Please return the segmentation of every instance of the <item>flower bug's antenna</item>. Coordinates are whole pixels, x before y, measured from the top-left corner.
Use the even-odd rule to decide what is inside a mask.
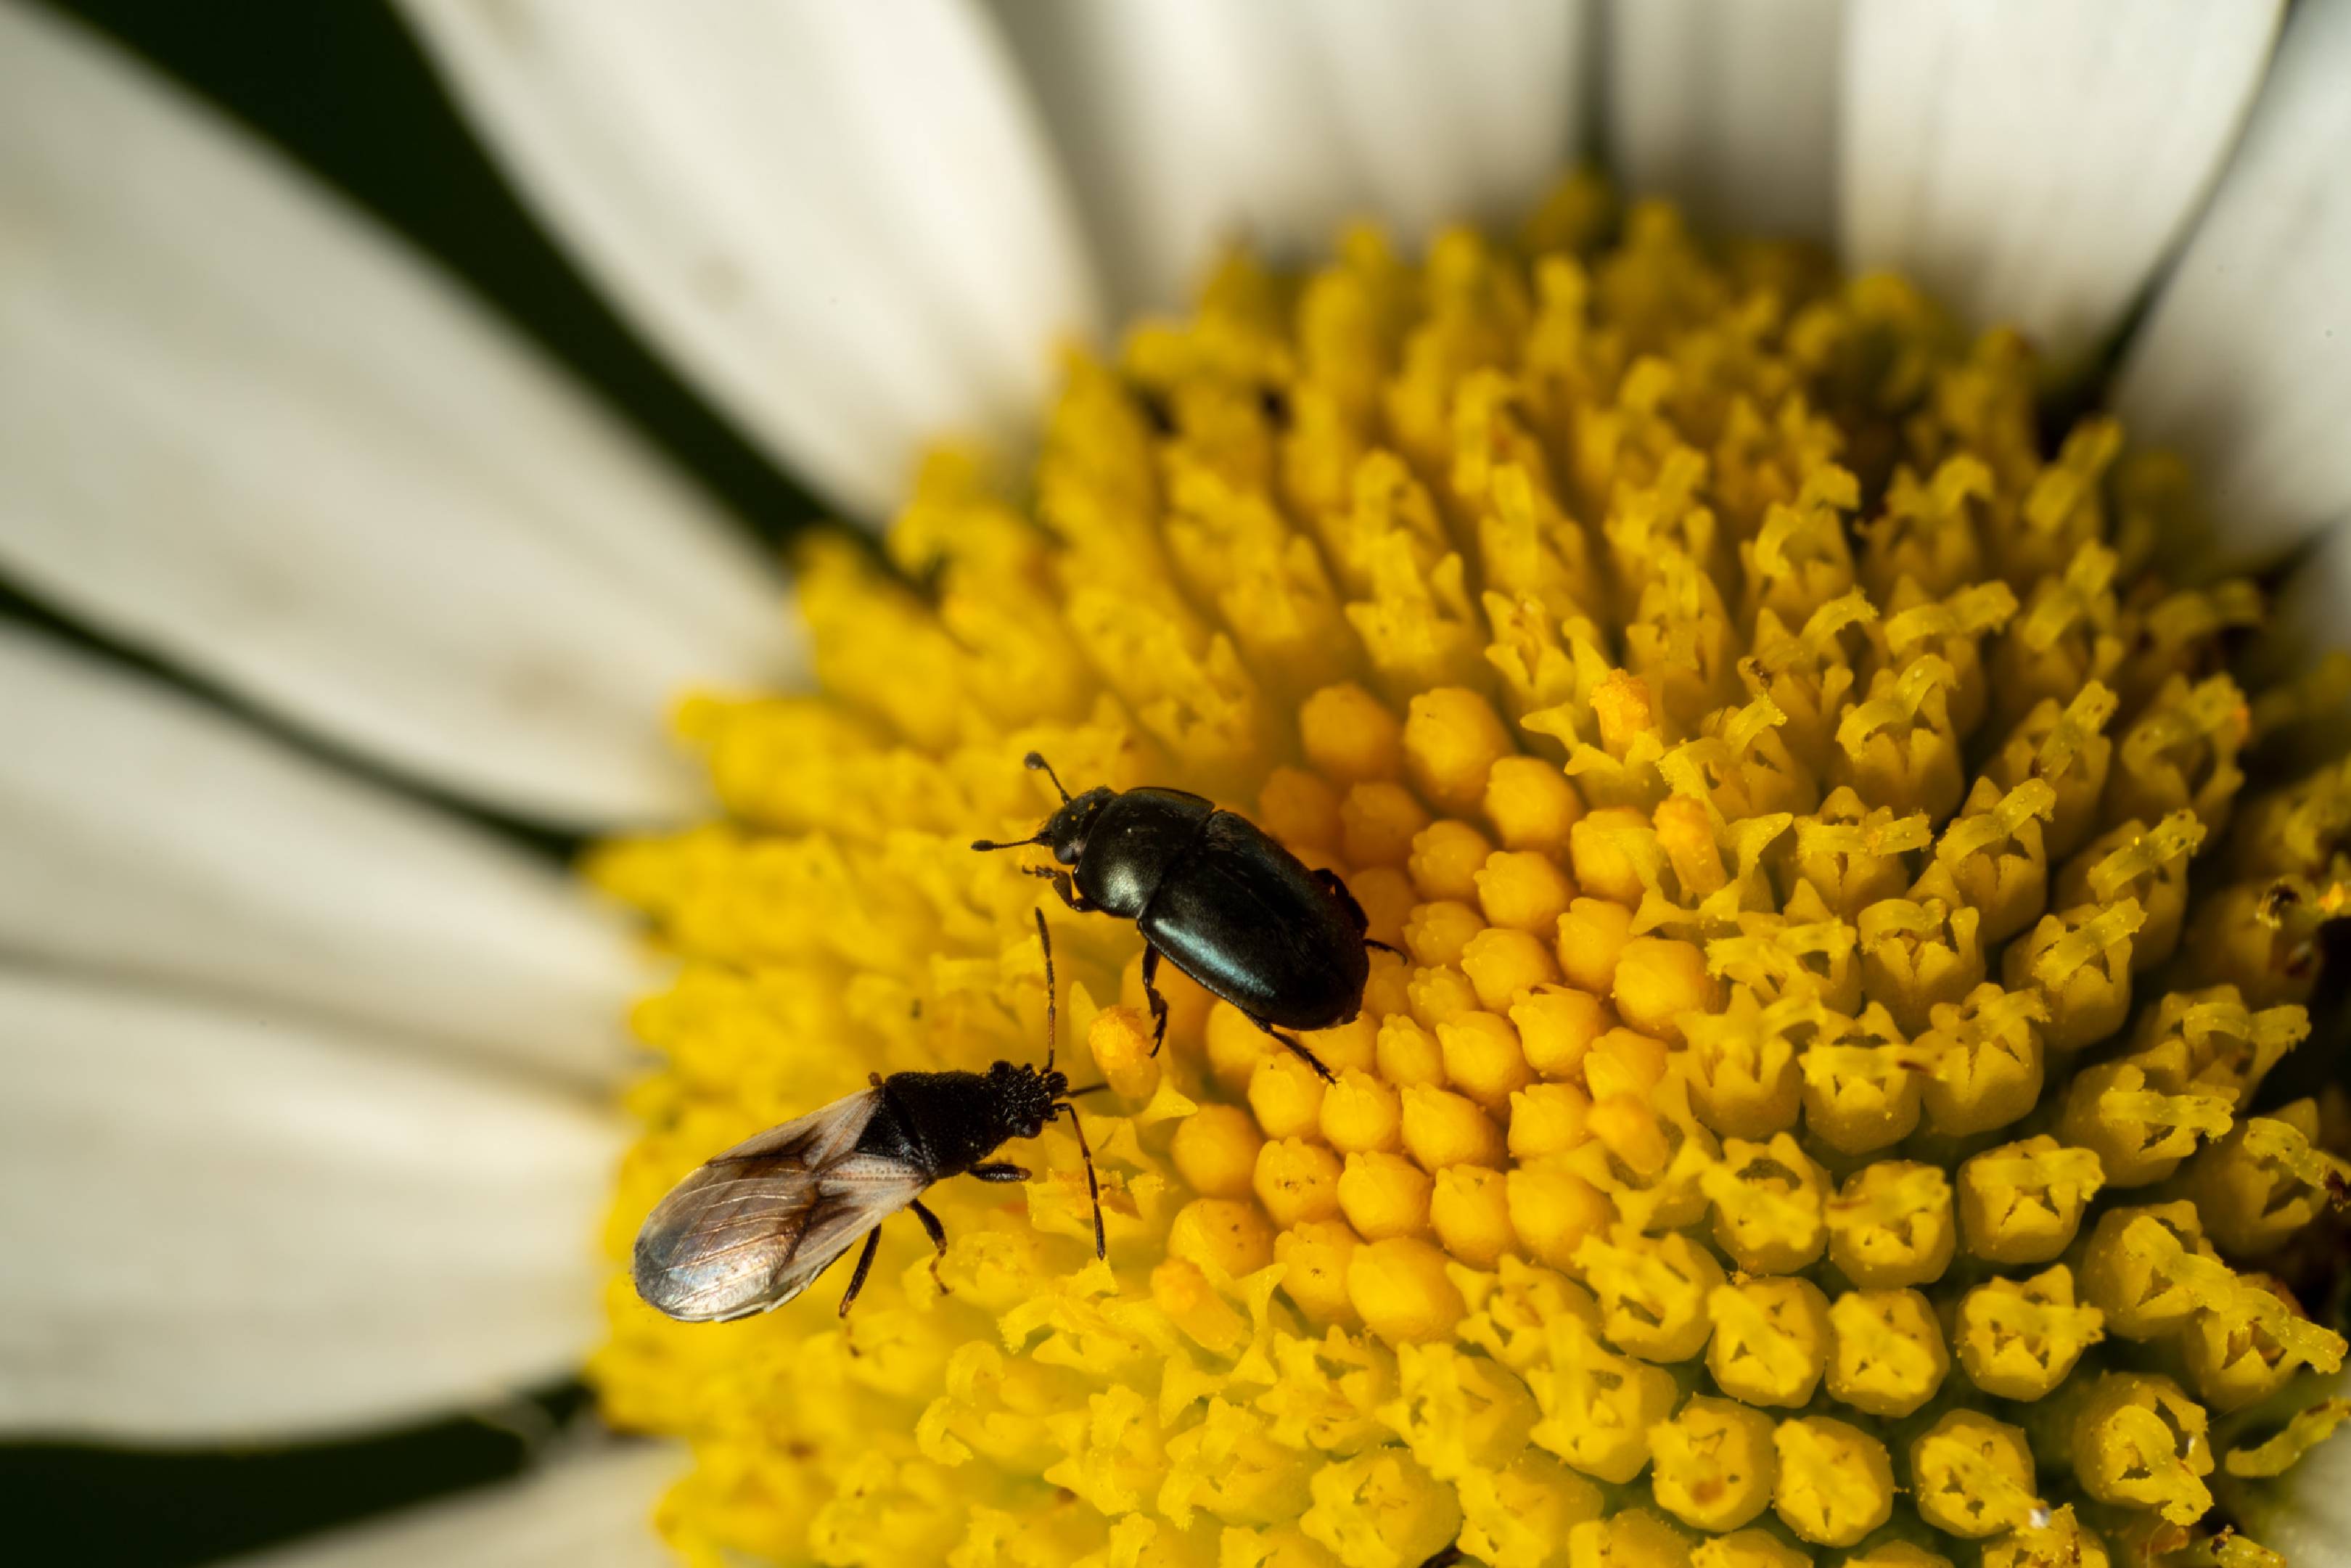
[[[1049,932],[1042,908],[1032,910],[1043,953],[1047,998],[1048,1056],[1042,1071],[1052,1072],[1057,1051],[1057,1012],[1055,975]]]
[[[1063,1098],[1072,1099],[1078,1096],[1102,1092],[1109,1088],[1108,1082],[1104,1082],[1063,1090]]]
[[[1050,1118],[1058,1121],[1065,1113],[1079,1144],[1087,1176],[1093,1217],[1098,1259],[1106,1259],[1106,1234],[1102,1210],[1098,1176],[1076,1107],[1067,1102],[1070,1094],[1090,1092],[1106,1086],[1099,1084],[1077,1091],[1062,1090],[1062,1097],[1050,1107]],[[1048,1056],[1041,1072],[1051,1075],[1057,1052],[1057,991],[1050,935],[1042,908],[1032,910],[1043,954],[1047,993]]]
[[[1088,1178],[1090,1197],[1092,1200],[1098,1260],[1106,1260],[1106,1235],[1102,1216],[1097,1174],[1076,1108],[1065,1102],[1054,1106],[1053,1119],[1057,1120],[1066,1112],[1080,1146]]]
[[[1089,1089],[1064,1089],[1049,1113],[1055,1123],[1070,1115],[1070,1131],[1077,1134],[1077,1152],[1086,1163],[1086,1196],[1093,1199],[1093,1256],[1110,1259],[1110,1238],[1102,1229],[1102,1178],[1093,1174],[1093,1147],[1086,1144],[1086,1123],[1077,1120],[1077,1107],[1070,1104],[1070,1095],[1107,1088],[1107,1083],[1095,1083]],[[1061,1049],[1061,1008],[1053,998],[1053,936],[1044,923],[1044,910],[1029,910],[1037,919],[1037,945],[1044,948],[1044,1072],[1053,1072],[1053,1057]],[[1044,758],[1029,753],[1036,767],[1044,767]],[[1055,779],[1052,788],[1061,788],[1061,780]],[[1062,800],[1068,800],[1068,792],[1062,792]]]
[[[1065,805],[1071,802],[1071,797],[1054,771],[1040,752],[1032,751],[1024,756],[1024,766],[1033,771],[1045,771]]]

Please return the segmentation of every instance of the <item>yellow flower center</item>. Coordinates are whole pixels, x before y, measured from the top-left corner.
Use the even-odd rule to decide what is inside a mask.
[[[2221,669],[2221,639],[2260,614],[2250,585],[2172,588],[2151,570],[2192,510],[2178,469],[2090,417],[2045,453],[2032,359],[2011,333],[1968,340],[1899,279],[1844,280],[1793,246],[1695,244],[1672,214],[1573,182],[1510,244],[1448,233],[1416,268],[1364,232],[1311,275],[1230,262],[1190,319],[1138,328],[1114,366],[1073,361],[1029,487],[1000,494],[967,461],[933,462],[887,542],[893,572],[841,537],[809,543],[800,566],[824,695],[690,702],[681,727],[707,758],[728,821],[600,852],[598,883],[643,911],[683,968],[635,1021],[664,1063],[630,1098],[643,1128],[612,1210],[615,1257],[666,1188],[719,1149],[895,1071],[1040,1060],[1046,1001],[1033,911],[1052,923],[1066,1063],[1090,1053],[1108,1089],[1081,1102],[1102,1176],[1110,1259],[1096,1261],[1085,1180],[1066,1129],[1004,1150],[1037,1173],[1024,1186],[948,1180],[927,1195],[953,1240],[941,1260],[905,1219],[849,1319],[824,1286],[771,1316],[716,1327],[662,1321],[617,1278],[595,1378],[614,1423],[687,1440],[696,1460],[659,1521],[689,1563],[1409,1568],[1449,1552],[1499,1568],[1766,1564],[2104,1563],[2211,1530],[2210,1477],[2274,1475],[2340,1419],[2330,1407],[2215,1456],[2210,1424],[2344,1356],[2287,1284],[2346,1177],[2313,1101],[2252,1113],[2263,1078],[2306,1032],[2316,925],[2345,904],[2351,766],[2237,802],[2252,747],[2302,711],[2293,691],[2252,706]],[[1073,788],[1166,784],[1211,795],[1347,882],[1382,942],[1359,1019],[1308,1037],[1324,1080],[1170,967],[1168,1051],[1151,1056],[1134,925],[1072,912],[975,837],[1025,838],[1055,801],[1019,759],[1036,748]]]

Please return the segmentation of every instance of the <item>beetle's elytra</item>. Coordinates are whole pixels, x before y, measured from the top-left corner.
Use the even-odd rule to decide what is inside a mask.
[[[1025,764],[1050,778],[1063,802],[1033,838],[1004,842],[977,841],[975,850],[1048,846],[1059,866],[1039,869],[1073,910],[1102,912],[1134,922],[1146,942],[1142,978],[1155,1022],[1154,1052],[1164,1040],[1168,1009],[1155,983],[1162,956],[1216,997],[1231,1004],[1329,1081],[1332,1075],[1312,1051],[1284,1030],[1314,1030],[1343,1024],[1358,1015],[1369,969],[1368,919],[1343,882],[1328,870],[1311,870],[1255,824],[1194,794],[1155,786],[1118,791],[1101,786],[1071,798],[1041,756],[1031,752]]]

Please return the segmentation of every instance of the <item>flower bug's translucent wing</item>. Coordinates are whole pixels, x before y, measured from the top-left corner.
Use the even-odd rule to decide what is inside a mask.
[[[879,1089],[868,1089],[735,1145],[690,1175],[654,1208],[639,1234],[633,1259],[634,1283],[644,1301],[674,1319],[692,1322],[719,1322],[772,1309],[795,1298],[862,1235],[916,1198],[930,1181],[924,1170],[900,1160],[855,1152],[859,1138],[881,1103]]]

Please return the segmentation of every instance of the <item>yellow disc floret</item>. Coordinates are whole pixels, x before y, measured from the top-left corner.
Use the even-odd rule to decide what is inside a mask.
[[[591,876],[643,916],[678,973],[632,1021],[655,1051],[607,1237],[616,1259],[666,1187],[721,1148],[893,1072],[1042,1060],[1047,1004],[1035,912],[1052,930],[1062,1067],[1103,1087],[1077,1100],[1100,1176],[1109,1258],[1096,1260],[1087,1176],[1065,1124],[1007,1146],[1026,1185],[944,1181],[925,1196],[951,1238],[943,1257],[899,1219],[852,1315],[818,1298],[725,1326],[669,1323],[616,1282],[593,1378],[614,1424],[681,1439],[695,1459],[657,1521],[686,1562],[1100,1568],[1412,1568],[1449,1552],[1493,1568],[1896,1567],[2258,1560],[2209,1522],[2214,1490],[2279,1474],[2343,1418],[2312,1398],[2286,1426],[2213,1425],[2344,1361],[2344,1342],[2301,1308],[2350,1175],[2336,1107],[2262,1092],[2309,1026],[2321,924],[2351,907],[2351,763],[2295,779],[2266,747],[2322,708],[2319,685],[2249,696],[2224,671],[2231,638],[2262,614],[2251,584],[2166,581],[2194,492],[2101,415],[2045,444],[2038,368],[2013,333],[1969,337],[1898,278],[1843,279],[1797,246],[1698,243],[1671,213],[1573,181],[1514,239],[1449,232],[1414,261],[1362,230],[1311,273],[1228,260],[1187,318],[1143,324],[1109,361],[1072,354],[1032,472],[1010,481],[954,454],[927,464],[880,556],[820,533],[797,561],[820,690],[693,698],[679,729],[709,763],[724,821],[600,848]],[[1347,884],[1378,943],[1358,1018],[1305,1038],[1329,1079],[1165,963],[1166,1046],[1156,1053],[1135,925],[1065,907],[1028,854],[973,854],[973,838],[1025,839],[1055,803],[1029,750],[1075,788],[1166,785],[1206,794]]]

